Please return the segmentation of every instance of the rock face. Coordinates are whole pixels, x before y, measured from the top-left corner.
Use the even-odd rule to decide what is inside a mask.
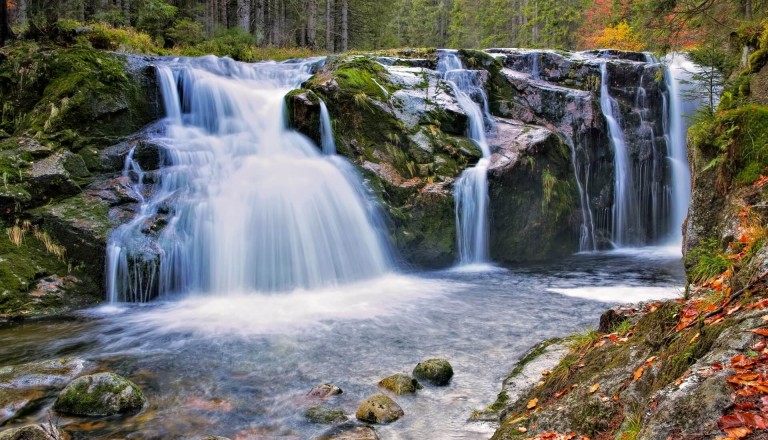
[[[54,405],[54,409],[58,412],[68,414],[86,416],[99,416],[137,412],[145,405],[146,399],[140,389],[130,381],[118,375],[111,373],[98,373],[98,374],[83,376],[76,379],[66,386],[59,395]]]
[[[383,379],[378,383],[378,385],[398,395],[409,394],[413,394],[418,390],[423,388],[416,380],[407,375],[398,373]]]
[[[451,364],[445,359],[436,358],[424,361],[417,364],[413,371],[413,376],[419,379],[427,382],[433,385],[444,386],[448,384],[453,376],[454,373]]]
[[[4,228],[16,225],[24,230],[24,239],[17,244],[0,243],[0,293],[0,320],[54,314],[93,303],[99,299],[103,290],[103,271],[107,234],[120,221],[119,216],[110,218],[110,208],[128,203],[119,194],[120,186],[93,185],[108,179],[103,174],[122,170],[122,162],[106,170],[98,160],[101,151],[160,116],[161,112],[153,66],[141,57],[128,57],[82,48],[64,48],[20,40],[0,63],[0,101],[6,104],[0,126],[0,176],[4,177],[0,190],[0,222]]]
[[[393,400],[387,396],[382,394],[377,394],[367,399],[360,404],[355,414],[356,418],[362,421],[374,423],[380,423],[385,424],[395,421],[404,415],[402,408]]]
[[[660,205],[642,210],[642,228],[632,232],[639,242],[649,242],[665,234],[660,220],[669,208],[646,188],[662,188],[670,176],[664,160],[663,71],[661,65],[648,62],[644,54],[614,51],[575,54],[549,51],[497,50],[485,51],[458,51],[466,68],[479,70],[478,77],[487,92],[490,110],[496,120],[496,129],[488,132],[495,161],[489,174],[491,259],[506,262],[541,260],[574,253],[582,247],[591,249],[610,246],[614,182],[613,152],[600,106],[601,64],[608,63],[609,91],[617,102],[635,173],[633,177],[635,197],[642,206]],[[333,121],[338,151],[360,167],[390,215],[389,227],[395,245],[405,260],[417,266],[441,267],[456,261],[452,186],[459,174],[478,159],[476,148],[466,140],[467,118],[446,83],[430,67],[436,65],[436,53],[429,53],[429,63],[399,58],[360,56],[335,58],[286,100],[294,127],[316,140],[319,132],[319,98],[326,102]],[[529,246],[522,237],[535,236],[548,246]]]

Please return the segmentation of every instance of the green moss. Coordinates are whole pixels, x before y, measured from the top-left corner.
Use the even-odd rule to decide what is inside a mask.
[[[342,422],[347,420],[347,417],[342,410],[326,408],[319,406],[313,406],[306,410],[305,416],[311,423],[332,424],[338,422]]]
[[[36,215],[48,215],[64,219],[70,222],[86,225],[94,231],[98,237],[106,238],[113,226],[108,216],[109,210],[108,204],[99,199],[87,198],[82,194],[59,201],[54,204],[44,206],[30,212]]]
[[[489,72],[489,81],[486,85],[490,109],[493,114],[504,116],[504,109],[511,107],[513,100],[517,93],[506,78],[502,72],[503,64],[497,59],[485,52],[477,50],[460,50],[459,55],[467,68],[472,69],[482,69]]]
[[[54,139],[66,147],[74,149],[80,148],[92,138],[106,138],[111,139],[134,132],[148,121],[149,105],[141,86],[126,73],[125,59],[118,55],[81,47],[59,48],[23,42],[12,47],[8,57],[0,66],[0,94],[3,98],[2,117],[2,127],[10,132]]]
[[[516,377],[521,373],[527,364],[536,359],[544,353],[548,347],[556,343],[562,342],[562,338],[553,338],[544,341],[538,344],[528,351],[521,360],[519,360],[515,367],[507,377],[509,379]]]
[[[768,62],[768,48],[763,48],[754,52],[749,58],[749,65],[751,73],[756,73],[760,71]]]
[[[387,90],[388,83],[383,75],[385,69],[379,64],[367,57],[355,57],[357,58],[347,59],[335,66],[335,74],[338,84],[345,93],[349,93],[356,95],[363,93],[369,97],[374,97],[385,102],[387,98],[382,87],[389,93],[393,90]]]
[[[146,400],[142,392],[135,384],[120,376],[110,373],[101,373],[93,375],[79,377],[69,384],[59,395],[54,405],[56,411],[68,414],[91,416],[136,412],[141,409]]]

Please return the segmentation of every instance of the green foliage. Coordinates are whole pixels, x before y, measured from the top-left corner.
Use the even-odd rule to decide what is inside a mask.
[[[173,5],[169,4],[162,0],[139,0],[137,7],[136,28],[140,31],[146,32],[156,39],[162,38],[163,33],[171,24],[177,12],[177,8]]]
[[[219,31],[213,39],[203,41],[193,46],[183,47],[177,53],[187,56],[201,56],[211,54],[230,57],[238,61],[253,62],[267,60],[274,60],[278,61],[295,58],[303,58],[311,56],[312,52],[309,48],[287,47],[257,47],[255,37],[239,28],[233,28]]]
[[[89,26],[93,30],[83,36],[89,41],[94,48],[126,53],[160,55],[165,53],[154,44],[151,37],[145,33],[139,32],[132,28],[116,28],[104,23],[96,23]]]
[[[166,34],[174,46],[191,46],[201,43],[205,38],[204,30],[202,24],[198,22],[195,22],[187,18],[185,18],[178,21],[168,30]]]
[[[686,255],[686,266],[689,266],[687,273],[688,277],[691,282],[703,282],[721,274],[732,267],[732,262],[722,252],[722,248],[716,238],[711,237],[701,241],[699,246],[689,251]]]

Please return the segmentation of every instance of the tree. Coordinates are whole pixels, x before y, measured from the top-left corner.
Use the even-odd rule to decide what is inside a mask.
[[[682,96],[686,99],[703,101],[705,105],[704,109],[710,114],[714,114],[719,96],[725,84],[725,80],[733,69],[732,59],[723,47],[722,43],[716,35],[710,34],[705,39],[703,44],[697,48],[690,51],[689,55],[692,61],[700,67],[690,73],[690,79],[685,81],[694,85],[685,89]]]
[[[10,0],[0,0],[0,46],[4,46],[6,42],[12,38],[13,34],[10,27],[9,14],[9,4]]]
[[[645,45],[640,40],[626,21],[622,21],[615,26],[609,26],[598,33],[590,43],[593,48],[606,48],[630,51],[642,51]]]

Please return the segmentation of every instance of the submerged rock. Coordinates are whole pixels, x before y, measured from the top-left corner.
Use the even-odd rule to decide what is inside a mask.
[[[354,422],[348,422],[330,429],[315,439],[316,440],[378,440],[379,437],[373,427],[365,425],[361,425]]]
[[[93,368],[93,365],[79,358],[65,358],[17,365],[0,368],[0,424],[10,420],[26,408],[36,403],[39,399],[44,398],[47,391],[64,385],[79,375]]]
[[[335,385],[330,383],[324,383],[314,387],[307,393],[307,397],[315,399],[319,399],[324,400],[331,396],[336,395],[342,394],[343,390]]]
[[[437,386],[443,386],[449,383],[454,373],[451,365],[447,360],[440,358],[434,358],[418,363],[413,372],[414,377],[418,379],[423,380]]]
[[[79,377],[66,386],[59,395],[54,405],[54,409],[59,412],[68,414],[88,416],[110,415],[137,412],[145,405],[146,399],[139,387],[127,379],[114,373],[100,373],[92,375]]]
[[[0,440],[60,440],[65,438],[65,434],[52,423],[46,423],[44,424],[22,426],[24,427],[10,429],[0,432]]]
[[[378,384],[379,386],[393,392],[398,395],[407,394],[413,394],[419,389],[423,388],[416,379],[404,374],[399,373],[382,379]]]
[[[377,394],[367,399],[360,404],[355,415],[358,420],[374,423],[390,423],[397,420],[404,415],[404,412],[398,404],[388,396],[381,394]]]
[[[338,409],[328,408],[320,406],[314,406],[305,411],[305,416],[310,422],[324,424],[331,424],[339,422],[347,421],[348,419],[344,412]]]

